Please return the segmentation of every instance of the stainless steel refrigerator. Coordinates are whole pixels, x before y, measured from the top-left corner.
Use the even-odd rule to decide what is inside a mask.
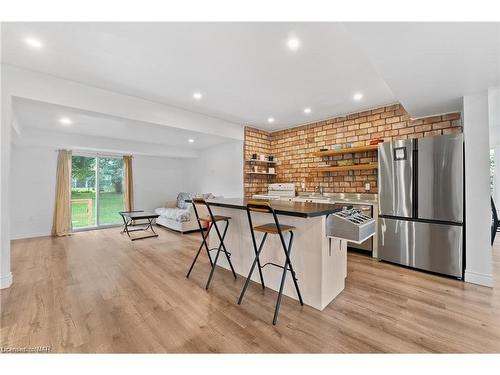
[[[378,228],[378,257],[383,260],[425,270],[461,278],[463,277],[463,200],[463,134],[454,134],[410,140],[403,140],[380,144],[378,152],[379,213]]]

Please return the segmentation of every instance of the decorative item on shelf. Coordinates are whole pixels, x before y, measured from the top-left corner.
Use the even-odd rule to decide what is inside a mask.
[[[273,167],[269,167],[268,169],[268,173],[271,174],[275,174],[275,168]]]
[[[270,155],[268,157],[268,161],[272,162],[274,160],[274,156]]]
[[[346,143],[344,147],[345,148],[352,148],[353,147],[352,143]]]
[[[321,162],[319,165],[319,167],[328,167],[329,165],[329,164],[325,162]]]
[[[320,151],[327,151],[330,149],[326,146],[322,146],[321,148],[320,146]]]
[[[253,153],[251,157],[252,160],[257,160],[257,154],[255,153]]]
[[[259,166],[255,165],[253,167],[253,172],[257,173],[258,171],[258,167]]]
[[[260,157],[260,161],[265,161],[266,159],[265,155],[263,154],[261,154]]]
[[[337,162],[338,166],[344,166],[353,165],[353,160],[338,160]]]
[[[338,150],[342,148],[342,145],[338,144],[332,146],[332,150]]]

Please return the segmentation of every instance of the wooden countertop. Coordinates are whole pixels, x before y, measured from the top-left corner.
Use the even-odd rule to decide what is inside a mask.
[[[335,204],[315,203],[295,202],[275,200],[267,200],[278,215],[283,215],[308,218],[309,217],[314,217],[326,215],[340,211],[345,207],[353,207],[348,204]],[[207,200],[207,202],[210,206],[240,209],[246,209],[247,202],[255,199],[237,198],[218,198]]]

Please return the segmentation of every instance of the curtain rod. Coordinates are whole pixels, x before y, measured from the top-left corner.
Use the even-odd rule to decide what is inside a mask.
[[[72,153],[81,154],[91,155],[100,156],[106,156],[119,157],[128,156],[133,158],[133,154],[121,153],[99,152],[86,150],[82,150],[74,149],[75,150],[67,149],[57,149],[53,150],[56,152],[63,151],[72,151]]]

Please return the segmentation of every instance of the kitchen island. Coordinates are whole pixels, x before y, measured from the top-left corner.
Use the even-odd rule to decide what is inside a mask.
[[[291,253],[291,260],[297,276],[304,303],[322,311],[345,287],[345,279],[347,275],[347,241],[338,239],[331,239],[326,236],[326,219],[328,215],[343,209],[346,205],[271,200],[270,204],[275,210],[281,224],[291,225],[295,227],[293,245]],[[222,198],[207,201],[215,215],[222,215],[231,217],[227,234],[224,242],[228,251],[232,254],[231,260],[237,274],[246,279],[255,255],[246,210],[247,200],[242,198]],[[262,265],[268,262],[284,264],[285,258],[278,235],[268,237],[260,257]],[[262,269],[266,287],[277,291],[281,280],[282,270],[276,267],[269,266]],[[254,226],[273,222],[272,214],[252,213],[252,218]],[[284,294],[294,299],[298,299],[290,276],[285,283]],[[219,240],[214,230],[209,237],[209,248],[218,248]],[[218,260],[219,266],[229,269],[229,264],[224,256],[220,256]],[[252,280],[260,284],[258,270],[255,269]],[[259,244],[263,234],[256,233],[256,239]],[[214,279],[214,288],[217,278],[217,270]],[[258,286],[250,284],[250,289]],[[216,251],[211,254],[214,259]],[[288,244],[288,235],[286,239]]]

